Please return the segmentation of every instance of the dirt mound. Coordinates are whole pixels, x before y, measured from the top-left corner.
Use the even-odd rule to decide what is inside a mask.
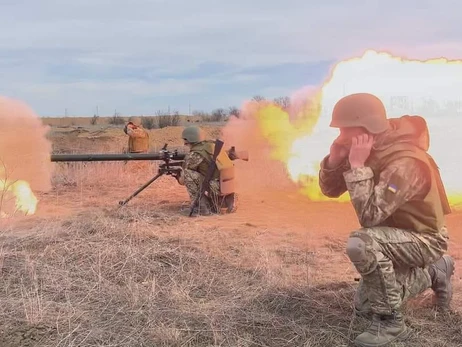
[[[123,128],[119,127],[96,128],[86,127],[74,127],[72,128],[55,128],[49,133],[48,137],[52,141],[54,153],[120,153],[127,147],[128,141],[128,136],[123,132]],[[147,130],[149,131],[151,151],[158,151],[166,142],[171,149],[183,148],[183,141],[180,135],[185,127],[165,127],[167,128]],[[202,126],[202,128],[210,139],[221,138],[221,127],[217,126]]]

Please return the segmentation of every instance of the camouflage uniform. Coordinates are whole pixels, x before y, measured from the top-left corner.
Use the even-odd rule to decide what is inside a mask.
[[[184,161],[183,170],[183,180],[181,183],[185,185],[191,200],[194,201],[199,193],[201,189],[202,183],[204,179],[204,176],[200,174],[197,170],[200,164],[205,160],[198,152],[192,152],[187,154]],[[217,196],[220,194],[220,190],[219,181],[215,179],[210,181],[210,190],[213,196]]]
[[[348,191],[355,210],[362,228],[352,233],[350,237],[356,237],[363,240],[366,245],[367,262],[354,264],[362,278],[355,300],[356,309],[361,312],[372,312],[386,315],[400,308],[403,300],[416,296],[432,286],[431,278],[427,267],[438,260],[447,250],[447,238],[443,229],[440,234],[430,235],[385,226],[384,222],[391,216],[396,209],[407,201],[420,198],[426,194],[429,184],[426,172],[417,160],[412,158],[403,158],[395,161],[381,173],[379,183],[375,185],[371,168],[365,167],[351,170],[346,162],[337,168],[331,170],[326,168],[326,157],[321,165],[320,178],[320,188],[326,196],[338,196]],[[403,183],[397,187],[396,193],[392,193],[388,188],[398,180]]]
[[[214,159],[216,142],[206,141],[204,132],[199,127],[193,126],[184,128],[182,135],[185,145],[190,145],[190,152],[185,158],[181,173],[177,178],[179,183],[186,186],[189,195],[192,201],[196,201],[198,195],[202,189],[203,182],[208,172],[210,165]],[[217,213],[221,213],[221,208],[226,208],[227,213],[232,213],[236,211],[236,195],[234,192],[234,165],[230,156],[229,152],[221,150],[216,157],[216,170],[213,172],[209,182],[209,188],[206,194],[202,195],[199,200],[199,207],[196,212],[207,215],[212,212]],[[236,158],[235,153],[231,153],[231,157]]]
[[[405,324],[402,309],[402,303],[430,288],[435,292],[438,306],[445,309],[449,307],[452,291],[450,280],[454,269],[454,262],[450,256],[444,254],[449,246],[444,217],[450,210],[443,184],[435,161],[428,155],[429,139],[428,129],[424,119],[417,116],[406,116],[387,120],[384,106],[378,98],[370,94],[360,93],[344,97],[335,105],[332,117],[331,127],[344,128],[361,128],[374,137],[373,147],[363,167],[351,168],[347,157],[337,168],[328,168],[329,155],[322,161],[319,176],[320,189],[326,196],[337,197],[348,191],[361,228],[351,233],[347,243],[346,253],[361,276],[361,281],[355,297],[355,308],[359,314],[372,314],[372,322],[368,329],[355,339],[355,345],[367,347],[387,345],[391,342],[409,336],[409,330]]]

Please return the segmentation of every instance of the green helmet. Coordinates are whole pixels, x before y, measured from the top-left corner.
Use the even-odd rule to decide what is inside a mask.
[[[332,118],[330,126],[335,128],[356,127],[362,127],[373,134],[378,134],[388,129],[389,125],[385,108],[381,100],[377,97],[371,94],[365,93],[356,93],[344,97],[335,104],[332,114]]]
[[[141,127],[142,123],[142,122],[140,117],[135,117],[133,116],[129,118],[128,122],[133,124],[139,127]]]
[[[205,137],[203,132],[202,129],[196,126],[192,126],[184,129],[182,133],[182,138],[186,141],[190,143],[196,143],[201,142],[205,140]]]

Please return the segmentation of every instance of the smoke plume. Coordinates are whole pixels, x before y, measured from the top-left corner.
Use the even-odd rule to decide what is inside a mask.
[[[316,122],[318,115],[317,111],[313,112],[313,106],[317,106],[319,91],[309,87],[305,87],[294,94],[291,98],[290,106],[286,109],[270,101],[247,101],[241,107],[239,117],[232,117],[223,130],[223,137],[228,146],[233,145],[239,150],[247,150],[249,154],[249,162],[236,161],[237,188],[240,193],[257,193],[261,191],[274,190],[295,191],[298,185],[290,179],[285,161],[289,156],[292,142],[297,133],[309,134]]]
[[[10,182],[21,180],[28,182],[32,191],[38,191],[45,192],[51,190],[51,181],[52,165],[50,158],[52,147],[51,142],[45,137],[50,127],[44,126],[42,122],[36,113],[24,103],[16,100],[0,96],[0,180]]]

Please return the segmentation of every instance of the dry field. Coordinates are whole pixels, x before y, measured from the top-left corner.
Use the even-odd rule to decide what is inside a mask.
[[[46,117],[42,118],[42,122],[47,125],[54,127],[69,127],[73,126],[90,127],[107,127],[110,123],[114,116],[101,116],[96,119],[96,124],[92,125],[92,117]],[[190,123],[197,123],[202,120],[202,116],[189,116],[181,115],[179,116],[181,124]],[[125,122],[127,121],[130,116],[122,116],[121,114],[120,118]],[[147,115],[142,117],[152,117]]]
[[[188,207],[186,190],[170,177],[163,177],[122,208],[118,208],[118,201],[128,196],[156,172],[156,163],[152,163],[147,170],[140,170],[132,163],[89,163],[55,164],[52,192],[41,194],[36,215],[3,224],[0,232],[1,306],[0,346],[9,347],[172,346],[299,346],[310,347],[351,346],[354,338],[368,323],[353,316],[352,305],[356,273],[345,255],[344,246],[347,235],[359,225],[349,204],[311,202],[297,193],[296,188],[285,179],[284,172],[262,159],[251,157],[251,161],[238,164],[239,185],[240,203],[237,214],[192,218],[180,214],[181,210]],[[447,219],[451,234],[450,254],[458,261],[455,279],[454,313],[444,316],[430,310],[431,292],[407,304],[407,318],[415,333],[404,346],[456,347],[462,345],[462,301],[460,275],[462,235],[462,214],[456,212]],[[119,152],[127,142],[120,128],[100,129],[53,128],[50,134],[55,152]],[[158,149],[167,141],[173,147],[181,148],[179,138],[182,128],[166,128],[152,131],[151,143]],[[219,134],[220,129],[208,126],[207,131],[212,136]]]

